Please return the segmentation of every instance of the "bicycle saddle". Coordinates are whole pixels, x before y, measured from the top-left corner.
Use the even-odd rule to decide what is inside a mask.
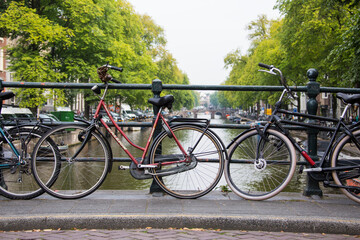
[[[148,101],[148,103],[150,103],[158,107],[166,107],[170,110],[172,108],[172,104],[174,101],[174,97],[171,95],[165,95],[165,96],[158,98],[150,98]]]
[[[11,98],[15,96],[15,95],[14,93],[9,91],[10,92],[4,92],[0,93],[0,100],[6,100]]]
[[[340,99],[346,103],[348,103],[352,104],[356,103],[360,104],[360,94],[356,94],[352,95],[342,93],[338,93],[337,92],[336,97]]]

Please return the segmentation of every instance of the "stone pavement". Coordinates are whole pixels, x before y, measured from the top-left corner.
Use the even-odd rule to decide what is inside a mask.
[[[84,239],[101,239],[105,238],[124,239],[239,239],[290,239],[317,239],[321,238],[332,239],[359,239],[360,231],[360,205],[348,199],[342,195],[326,195],[321,199],[304,197],[299,193],[282,193],[269,200],[256,202],[244,200],[231,193],[225,194],[218,191],[214,191],[204,197],[194,200],[175,199],[169,196],[153,196],[144,191],[98,191],[85,198],[76,200],[62,200],[54,198],[45,194],[35,199],[18,201],[10,200],[0,197],[0,230],[5,231],[0,233],[0,239],[72,239],[80,237]],[[77,232],[73,229],[82,229]]]
[[[96,229],[90,230],[48,230],[42,231],[38,230],[18,232],[0,232],[0,238],[3,240],[8,240],[19,239],[23,240],[48,239],[60,240],[79,239],[85,240],[106,239],[119,239],[123,240],[130,239],[136,240],[157,239],[165,240],[166,239],[176,239],[180,240],[199,239],[203,240],[210,239],[238,240],[244,239],[248,240],[253,239],[265,240],[269,239],[286,240],[290,239],[294,240],[299,239],[314,239],[339,240],[343,239],[350,240],[356,240],[360,239],[360,236],[354,236],[343,234],[298,233],[280,232],[241,231],[239,230],[215,230],[193,229],[154,229],[149,228],[145,229],[112,230],[100,230]]]

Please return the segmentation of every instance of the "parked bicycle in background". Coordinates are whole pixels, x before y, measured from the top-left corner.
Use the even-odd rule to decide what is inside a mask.
[[[323,183],[327,187],[337,188],[349,198],[360,203],[360,123],[348,126],[345,121],[345,116],[352,106],[360,105],[360,94],[349,95],[341,93],[337,93],[337,98],[341,99],[346,105],[339,119],[330,118],[291,112],[281,108],[287,99],[295,99],[296,97],[288,86],[280,70],[271,65],[259,64],[259,66],[268,69],[266,72],[280,77],[280,81],[284,89],[273,111],[269,121],[262,125],[243,132],[235,138],[229,146],[229,158],[225,166],[225,176],[230,188],[239,196],[251,200],[264,200],[273,197],[282,191],[290,181],[295,171],[297,157],[296,152],[297,150],[307,162],[309,167],[303,170],[312,178]],[[315,162],[301,145],[294,139],[283,125],[284,123],[333,132],[328,145],[320,160]],[[288,121],[281,118],[278,114],[294,115],[300,117],[336,123],[335,128],[293,121]]]
[[[2,118],[0,125],[0,194],[11,199],[30,199],[41,195],[44,191],[36,182],[31,171],[30,164],[32,152],[37,142],[45,132],[51,128],[43,125],[37,121],[30,122],[12,119],[6,121]],[[2,92],[0,95],[0,112],[1,114],[2,104],[4,100],[14,97],[14,92]],[[5,122],[10,122],[16,126],[5,126]],[[55,172],[48,180],[54,180],[55,176]],[[48,142],[50,148],[54,148],[52,142]],[[51,182],[47,182],[46,184],[51,184]]]

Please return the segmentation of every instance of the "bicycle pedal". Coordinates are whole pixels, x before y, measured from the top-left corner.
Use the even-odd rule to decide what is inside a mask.
[[[301,165],[299,169],[299,172],[297,173],[302,174],[304,170],[304,165]]]
[[[131,167],[127,166],[120,165],[118,168],[118,170],[127,170]]]

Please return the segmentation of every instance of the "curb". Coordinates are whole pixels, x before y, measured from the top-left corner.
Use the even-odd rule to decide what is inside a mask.
[[[198,228],[211,229],[236,230],[280,232],[280,231],[289,232],[347,234],[353,235],[360,234],[360,220],[317,217],[300,217],[286,216],[282,217],[274,216],[224,216],[202,215],[157,215],[65,215],[46,216],[38,215],[19,217],[0,217],[0,229],[4,231],[16,231],[38,229],[128,229],[152,227],[153,228]]]

